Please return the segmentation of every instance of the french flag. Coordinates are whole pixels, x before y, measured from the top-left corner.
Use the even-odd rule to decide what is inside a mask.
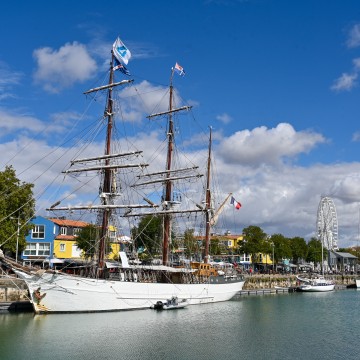
[[[238,210],[240,209],[242,205],[241,204],[241,203],[236,201],[234,197],[231,197],[231,201],[230,203]]]

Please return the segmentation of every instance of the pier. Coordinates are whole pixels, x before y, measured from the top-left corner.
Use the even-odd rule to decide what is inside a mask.
[[[237,296],[254,295],[265,295],[270,294],[289,293],[297,291],[295,287],[290,287],[288,288],[275,288],[259,289],[241,290],[237,295]]]
[[[297,291],[297,287],[285,287],[283,288],[269,288],[241,290],[237,295],[238,296],[259,295],[277,294],[286,293],[292,293]],[[349,288],[350,288],[350,286],[342,285],[335,285],[335,290],[345,290]]]

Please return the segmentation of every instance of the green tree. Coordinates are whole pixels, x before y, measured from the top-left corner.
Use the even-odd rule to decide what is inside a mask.
[[[210,247],[209,251],[211,255],[219,255],[223,253],[224,251],[224,246],[222,246],[219,239],[212,239],[210,242]]]
[[[162,226],[163,220],[162,216],[157,216],[147,215],[141,219],[137,227],[132,228],[131,232],[132,234],[132,238],[134,239],[136,248],[145,248],[150,255],[153,256],[159,254],[162,248],[163,234]]]
[[[259,254],[264,253],[264,249],[266,252],[266,243],[267,235],[260,227],[256,226],[250,226],[243,229],[244,240],[238,242],[238,246],[240,253],[251,255],[252,261],[254,263],[259,262]]]
[[[306,259],[308,251],[308,248],[305,239],[300,237],[295,237],[290,239],[290,244],[292,252],[292,260],[294,264],[298,264],[300,258],[301,259]]]
[[[184,252],[186,257],[189,258],[200,251],[200,248],[194,235],[194,229],[186,229],[184,232],[184,244],[185,250]]]
[[[309,262],[320,263],[321,263],[322,257],[321,252],[322,254],[322,246],[321,241],[315,238],[311,238],[309,242],[308,243],[308,252],[306,260]],[[324,248],[323,250],[323,257],[325,260],[326,256],[326,252]]]
[[[290,244],[290,240],[281,234],[273,234],[271,237],[271,242],[275,243],[274,244],[274,251],[275,263],[279,263],[280,262],[284,259],[289,259],[292,257],[292,253]]]
[[[5,170],[0,172],[0,217],[1,221],[0,232],[0,243],[3,249],[15,254],[17,245],[18,245],[18,251],[20,252],[25,249],[26,245],[25,237],[33,226],[28,221],[35,215],[35,200],[33,197],[33,184],[20,181],[16,176],[16,173],[12,166],[6,166]]]
[[[83,252],[84,257],[87,258],[93,258],[97,250],[97,246],[100,232],[99,231],[99,227],[95,225],[91,224],[90,224],[86,226],[78,233],[78,235],[76,239],[77,245]]]

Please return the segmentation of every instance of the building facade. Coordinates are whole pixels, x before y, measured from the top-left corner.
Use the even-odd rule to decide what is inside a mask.
[[[33,266],[38,265],[42,265],[47,259],[51,259],[54,249],[55,226],[52,221],[46,218],[41,216],[37,216],[30,221],[34,224],[32,229],[26,237],[26,242],[27,244],[25,250],[22,252],[20,257],[23,263],[23,264]]]
[[[89,224],[88,222],[54,218],[46,218],[41,216],[37,216],[32,219],[33,228],[26,237],[26,247],[20,257],[24,265],[37,266],[43,267],[46,266],[52,267],[57,264],[62,264],[64,259],[79,260],[83,259],[82,251],[77,245],[76,238],[80,231]],[[108,234],[111,250],[107,258],[112,259],[117,258],[121,247],[122,240],[124,236],[118,236],[115,226],[110,226]],[[130,240],[127,236],[126,239],[129,243]]]

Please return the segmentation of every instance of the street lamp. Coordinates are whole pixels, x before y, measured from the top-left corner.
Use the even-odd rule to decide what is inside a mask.
[[[19,214],[17,218],[11,217],[9,218],[13,219],[17,219],[17,233],[16,244],[16,248],[15,261],[18,262],[18,248],[19,242],[20,226],[20,217]]]
[[[271,242],[272,250],[272,256],[273,270],[273,275],[274,273],[274,267],[275,263],[274,254],[274,249],[275,245],[274,242]]]

